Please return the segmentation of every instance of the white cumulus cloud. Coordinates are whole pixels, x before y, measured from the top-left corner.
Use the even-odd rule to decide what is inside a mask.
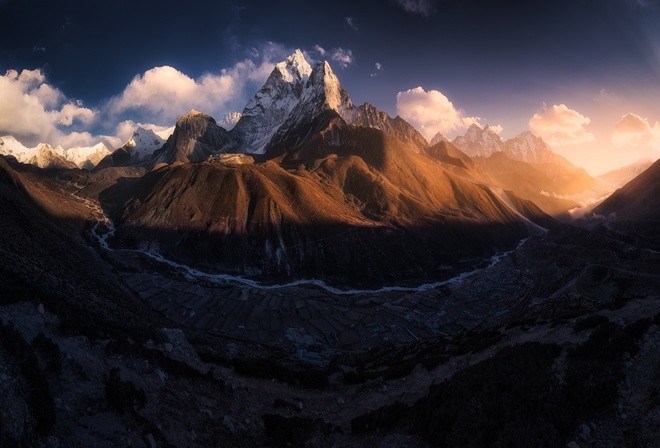
[[[47,142],[53,145],[69,146],[74,145],[88,145],[92,143],[93,138],[91,134],[82,129],[96,120],[96,112],[83,106],[81,102],[71,101],[58,89],[48,84],[46,78],[42,72],[38,70],[24,70],[19,73],[15,70],[8,70],[4,76],[0,77],[0,135],[12,135],[27,146],[33,146],[41,142]]]
[[[434,12],[434,4],[432,0],[394,0],[394,2],[401,7],[407,12],[420,15],[424,17],[428,17],[430,15]]]
[[[646,147],[657,151],[660,150],[660,123],[657,122],[652,126],[647,119],[632,113],[628,113],[621,118],[614,128],[611,140],[614,146],[620,148],[642,148]]]
[[[452,102],[443,94],[436,90],[427,91],[420,87],[397,93],[397,112],[400,116],[418,129],[421,134],[430,139],[438,133],[445,135],[464,130],[472,124],[479,123],[479,117],[466,117],[462,111],[456,108]]]
[[[594,142],[595,136],[584,128],[592,121],[587,117],[574,110],[569,108],[564,104],[555,105],[548,107],[544,103],[544,108],[541,114],[537,113],[532,116],[528,123],[531,131],[535,134],[541,137],[551,145],[568,145]]]
[[[251,49],[252,54],[259,54],[261,59],[256,63],[251,59],[246,59],[237,63],[232,67],[193,78],[171,66],[156,67],[134,77],[120,94],[110,99],[106,106],[112,117],[118,117],[126,113],[132,113],[142,121],[170,125],[180,116],[194,108],[215,117],[221,117],[229,110],[242,109],[253,92],[247,90],[248,86],[255,89],[263,83],[272,71],[276,62],[288,56],[287,50],[280,45],[269,42],[261,50]]]

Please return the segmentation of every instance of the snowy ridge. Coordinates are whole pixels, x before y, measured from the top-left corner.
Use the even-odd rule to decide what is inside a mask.
[[[65,159],[74,163],[77,167],[85,169],[93,169],[103,158],[112,153],[112,150],[107,147],[104,143],[101,142],[91,147],[75,147],[63,151]]]
[[[355,121],[356,111],[348,94],[343,88],[327,62],[319,62],[315,66],[301,95],[295,106],[288,115],[285,121],[280,125],[272,139],[268,143],[267,150],[277,147],[290,149],[294,149],[304,142],[307,137],[312,125],[322,112],[332,110],[348,123]]]
[[[20,162],[26,163],[25,161],[34,154],[35,148],[28,148],[23,145],[11,135],[0,137],[0,154],[8,156],[13,156]]]
[[[77,166],[74,162],[68,159],[68,155],[61,146],[54,148],[50,145],[45,143],[41,143],[32,148],[27,148],[12,136],[0,137],[0,154],[8,156],[13,156],[18,161],[22,163],[35,165],[40,168],[62,168],[69,169]]]
[[[541,138],[536,136],[529,131],[525,131],[513,138],[506,141],[504,147],[504,152],[511,158],[529,163],[543,163],[552,161],[555,154],[547,143]]]
[[[454,139],[452,143],[462,151],[471,157],[482,157],[486,158],[497,152],[504,152],[508,157],[512,159],[529,163],[545,163],[552,162],[557,163],[559,158],[542,138],[536,136],[529,131],[525,131],[512,138],[505,141],[488,125],[482,128],[476,124],[472,124],[463,136],[459,136]]]
[[[15,157],[19,162],[34,165],[40,168],[76,168],[91,169],[106,156],[113,152],[102,142],[90,147],[75,147],[64,150],[61,146],[53,147],[46,143],[41,143],[32,148],[27,148],[12,136],[0,137],[0,154]]]

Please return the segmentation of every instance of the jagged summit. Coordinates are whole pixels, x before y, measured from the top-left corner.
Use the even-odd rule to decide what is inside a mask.
[[[326,126],[331,119],[338,116],[348,123],[353,123],[355,116],[355,109],[348,93],[344,90],[336,76],[327,62],[318,62],[314,67],[299,99],[264,149],[268,157],[274,157],[286,151],[294,150],[303,144],[307,139]]]
[[[166,138],[164,138],[152,130],[139,126],[134,132],[132,138],[123,146],[129,150],[132,159],[137,160],[144,160],[152,155],[157,150],[161,148],[166,143]]]
[[[230,112],[224,115],[217,123],[228,131],[232,130],[236,125],[242,116],[241,112],[233,111],[235,112]]]
[[[464,136],[456,137],[453,142],[454,145],[471,157],[488,157],[496,152],[502,151],[504,147],[504,142],[498,134],[493,131],[491,127],[487,125],[482,128],[474,122],[467,130]]]
[[[555,154],[547,143],[540,137],[535,136],[531,131],[524,131],[511,139],[507,140],[504,145],[504,152],[510,157],[516,160],[520,160],[529,163],[543,163],[553,161]]]
[[[232,130],[232,143],[227,150],[233,152],[255,153],[259,154],[264,152],[266,146],[279,127],[285,120],[300,98],[311,74],[312,70],[300,50],[296,51],[284,61],[276,65],[264,84],[248,102],[243,111],[240,118]]]
[[[305,82],[311,73],[312,69],[301,51],[298,49],[284,61],[276,64],[274,71],[280,74],[285,82],[293,83],[300,80]]]
[[[365,103],[355,109],[355,115],[354,120],[351,124],[357,126],[374,128],[396,137],[403,141],[412,143],[418,152],[422,152],[428,145],[426,139],[411,125],[399,116],[392,118],[385,112],[381,111],[369,103]]]
[[[450,142],[450,140],[445,137],[442,133],[438,132],[437,132],[434,137],[430,140],[430,146],[433,146],[439,143],[444,141],[446,142]]]

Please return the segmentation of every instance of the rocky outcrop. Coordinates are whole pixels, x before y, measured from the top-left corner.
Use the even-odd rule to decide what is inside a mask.
[[[187,114],[178,119],[173,133],[162,148],[153,154],[150,165],[154,166],[160,163],[189,162],[200,162],[206,160],[209,156],[222,150],[228,140],[228,132],[218,125],[212,117],[193,109]]]

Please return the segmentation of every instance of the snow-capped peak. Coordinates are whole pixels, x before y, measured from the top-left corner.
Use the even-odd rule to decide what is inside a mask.
[[[502,151],[504,143],[501,137],[487,125],[483,129],[477,124],[473,122],[467,130],[464,136],[456,137],[453,142],[459,149],[471,157],[488,157],[495,152]]]
[[[265,83],[248,102],[243,111],[240,119],[232,130],[236,142],[235,146],[227,149],[231,151],[254,153],[263,153],[265,146],[296,105],[301,97],[311,75],[312,70],[300,50],[296,51],[284,61],[276,65]]]
[[[550,161],[554,153],[548,144],[541,138],[536,136],[529,131],[525,131],[510,139],[505,142],[504,151],[508,156],[514,159],[524,161],[530,163],[541,163]]]
[[[326,104],[332,109],[336,111],[348,122],[353,122],[353,105],[351,99],[341,85],[336,75],[335,75],[327,61],[322,63],[323,71],[323,81]]]
[[[228,131],[234,128],[242,116],[241,112],[229,112],[223,116],[223,118],[218,121],[218,125],[219,125]]]
[[[155,131],[139,126],[134,132],[132,137],[126,142],[125,147],[130,148],[131,157],[137,160],[143,160],[152,155],[154,151],[162,147],[169,136],[171,132],[166,136],[158,135]]]
[[[90,147],[78,147],[70,148],[65,151],[59,146],[55,150],[55,152],[63,156],[67,160],[72,162],[80,168],[89,169],[93,168],[106,156],[113,152],[102,142]]]
[[[300,81],[306,82],[312,70],[309,64],[301,51],[298,49],[284,61],[276,64],[275,71],[279,72],[285,82],[292,83]]]
[[[0,137],[0,154],[7,155],[12,155],[20,161],[19,154],[25,154],[31,150],[22,144],[14,137],[10,135],[6,136]]]

